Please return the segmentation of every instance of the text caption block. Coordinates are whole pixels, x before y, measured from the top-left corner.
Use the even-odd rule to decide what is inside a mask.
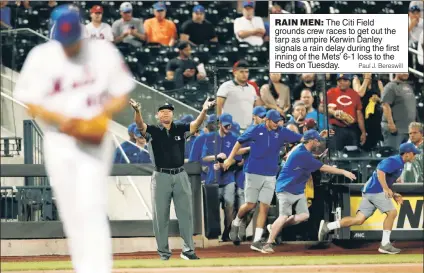
[[[270,72],[279,73],[408,73],[408,49],[409,45],[408,38],[408,14],[403,14],[270,14]]]

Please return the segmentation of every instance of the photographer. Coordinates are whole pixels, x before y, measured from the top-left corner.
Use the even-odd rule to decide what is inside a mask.
[[[358,94],[361,98],[362,108],[362,112],[364,116],[365,120],[365,129],[367,133],[367,138],[365,144],[361,147],[365,150],[370,150],[376,147],[377,144],[382,138],[381,126],[380,125],[382,117],[381,100],[381,95],[384,90],[384,87],[382,82],[376,74],[373,79],[371,73],[364,73],[363,76],[363,81],[362,84],[358,76],[354,76],[353,83],[352,81],[353,88]]]
[[[237,137],[231,132],[231,129],[233,122],[231,114],[224,113],[219,118],[218,132],[209,133],[203,147],[202,157],[204,162],[215,162],[213,168],[209,168],[206,180],[206,184],[219,183],[219,201],[224,209],[225,214],[224,223],[225,228],[222,236],[222,240],[225,241],[229,239],[228,236],[233,215],[233,210],[235,199],[235,173],[233,169],[229,169],[228,171],[224,171],[223,166],[223,162],[231,152],[234,146],[237,141]]]

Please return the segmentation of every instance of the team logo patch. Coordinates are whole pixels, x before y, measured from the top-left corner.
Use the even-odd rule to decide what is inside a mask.
[[[278,139],[277,138],[279,137],[279,133],[275,133],[274,138]]]

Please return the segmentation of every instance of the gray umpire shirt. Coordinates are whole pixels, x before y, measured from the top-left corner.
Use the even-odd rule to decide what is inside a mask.
[[[384,91],[382,95],[382,103],[386,103],[390,105],[392,112],[393,119],[399,133],[408,133],[408,127],[410,123],[416,120],[416,100],[414,92],[411,86],[407,82],[399,81],[392,81],[385,86]],[[388,122],[383,114],[382,122],[384,123]]]

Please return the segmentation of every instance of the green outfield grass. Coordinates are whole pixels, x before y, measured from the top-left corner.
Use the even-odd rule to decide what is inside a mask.
[[[399,255],[348,255],[326,256],[291,256],[287,257],[279,256],[275,256],[240,258],[224,258],[202,259],[198,261],[185,261],[180,259],[177,255],[172,259],[168,261],[152,260],[148,259],[130,260],[117,260],[114,264],[115,268],[152,268],[175,267],[236,266],[261,266],[307,265],[355,264],[379,264],[412,263],[423,263],[424,258],[422,254],[401,254]],[[17,271],[40,270],[64,270],[72,268],[70,262],[21,262],[11,263],[9,262],[1,263],[1,271]]]

